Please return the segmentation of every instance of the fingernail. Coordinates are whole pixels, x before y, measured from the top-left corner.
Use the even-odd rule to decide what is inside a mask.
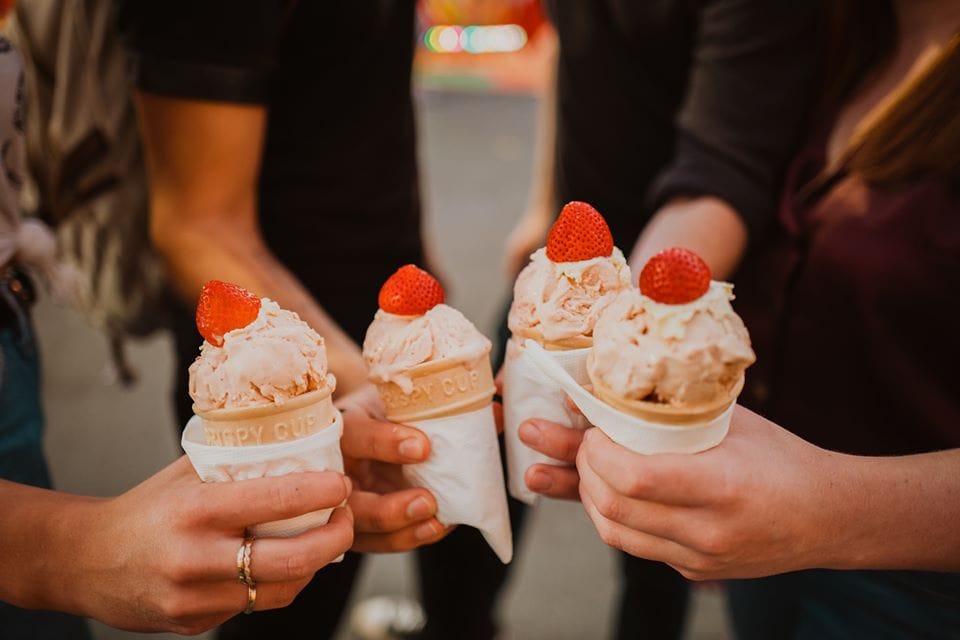
[[[424,447],[418,438],[409,438],[400,442],[398,449],[401,456],[410,459],[419,460],[423,457]]]
[[[426,498],[419,496],[410,502],[406,511],[408,518],[415,520],[421,520],[434,514],[433,506],[430,503]]]
[[[352,492],[352,481],[348,476],[344,475],[342,476],[345,487],[346,493],[349,496]]]
[[[527,444],[536,446],[541,444],[542,438],[542,432],[538,425],[532,421],[527,421],[522,424],[519,431],[520,439]]]
[[[552,478],[547,474],[541,471],[535,471],[528,482],[529,489],[540,492],[549,490],[552,486],[553,482]]]
[[[439,534],[442,530],[436,522],[432,521],[421,525],[415,529],[415,537],[419,540],[426,540],[434,537]]]

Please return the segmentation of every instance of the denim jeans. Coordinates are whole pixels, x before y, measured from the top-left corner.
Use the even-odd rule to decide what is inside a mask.
[[[39,361],[34,338],[27,322],[22,322],[19,328],[0,328],[0,478],[34,486],[50,488],[50,480],[42,449],[42,433],[43,423],[40,394]],[[91,637],[86,621],[81,618],[56,612],[25,610],[0,602],[0,640],[50,640],[54,639],[87,640]]]

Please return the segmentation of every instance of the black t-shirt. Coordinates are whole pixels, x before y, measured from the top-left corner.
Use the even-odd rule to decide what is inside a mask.
[[[377,292],[385,279],[403,262],[422,262],[414,118],[410,82],[414,40],[414,0],[388,0],[379,2],[250,0],[130,0],[120,3],[120,25],[134,59],[137,87],[145,92],[184,98],[265,105],[269,115],[259,183],[260,224],[270,248],[356,341],[360,341],[376,309]]]
[[[593,203],[608,221],[617,244],[627,253],[656,208],[674,196],[718,195],[741,214],[754,240],[761,236],[773,215],[782,172],[799,137],[810,94],[810,81],[815,64],[819,2],[770,2],[766,0],[607,0],[579,1],[551,0],[548,4],[561,41],[558,72],[556,181],[558,201],[583,200]]]

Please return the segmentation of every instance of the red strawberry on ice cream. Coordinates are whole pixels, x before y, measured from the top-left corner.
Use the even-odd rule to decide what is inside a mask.
[[[516,339],[532,338],[557,349],[589,347],[597,315],[617,292],[629,288],[631,276],[622,252],[614,246],[611,233],[601,214],[589,204],[575,201],[567,204],[550,230],[546,246],[532,254],[530,263],[519,274],[514,287],[514,299],[508,317],[509,328]]]
[[[660,252],[651,258],[640,272],[639,284],[641,293],[657,302],[668,304],[684,304],[692,302],[708,292],[711,281],[711,274],[708,266],[699,255],[689,250],[681,248],[672,248]]]
[[[574,262],[610,256],[614,248],[612,235],[606,222],[595,208],[585,202],[573,201],[564,206],[548,235],[546,247],[547,257],[554,262]]]
[[[202,289],[196,311],[196,322],[198,330],[207,342],[217,346],[223,346],[223,336],[230,331],[247,326],[256,318],[261,306],[261,300],[249,291],[237,285],[216,280],[206,282]]]
[[[378,300],[380,309],[391,314],[402,315],[422,315],[437,305],[445,302],[445,293],[439,282],[429,273],[410,263],[400,268],[385,282],[380,291]]]
[[[279,405],[310,391],[333,390],[336,378],[329,373],[324,340],[294,312],[282,309],[272,300],[262,298],[235,284],[214,280],[204,284],[195,314],[197,326],[205,341],[201,346],[199,356],[189,368],[189,390],[197,411],[211,411],[219,409],[235,409],[265,405]]]

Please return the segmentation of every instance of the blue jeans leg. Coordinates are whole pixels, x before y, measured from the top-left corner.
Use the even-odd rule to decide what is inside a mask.
[[[42,440],[43,421],[40,400],[39,363],[32,335],[23,335],[13,329],[0,329],[0,478],[39,487],[50,488],[49,474],[43,457]],[[86,620],[57,612],[25,610],[0,602],[0,640],[47,640],[54,639],[87,640],[91,637]]]

